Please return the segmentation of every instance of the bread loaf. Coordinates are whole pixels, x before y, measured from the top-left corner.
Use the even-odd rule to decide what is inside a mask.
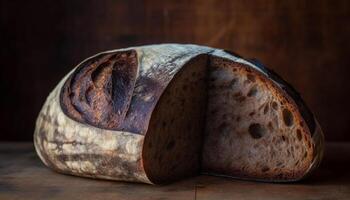
[[[62,173],[86,177],[158,184],[166,183],[201,173],[246,179],[278,182],[300,180],[312,172],[321,161],[323,149],[323,134],[317,121],[296,92],[284,81],[274,73],[255,61],[246,60],[232,53],[223,50],[194,45],[165,44],[129,48],[100,53],[83,61],[64,78],[49,95],[37,119],[34,137],[34,142],[38,155],[45,164],[54,170]]]

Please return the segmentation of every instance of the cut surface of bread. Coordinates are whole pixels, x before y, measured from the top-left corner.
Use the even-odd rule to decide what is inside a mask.
[[[278,181],[300,179],[307,171],[313,159],[314,146],[309,131],[294,102],[270,79],[265,76],[258,70],[246,65],[215,57],[211,57],[210,67],[207,118],[203,154],[203,168],[204,172],[249,179],[272,180]]]
[[[143,163],[147,174],[151,181],[155,183],[162,183],[169,182],[193,175],[198,174],[200,166],[200,161],[204,127],[207,95],[206,81],[207,71],[207,56],[203,55],[195,58],[185,65],[182,70],[177,73],[172,81],[162,95],[153,113],[148,129],[148,133],[145,138],[143,149]]]

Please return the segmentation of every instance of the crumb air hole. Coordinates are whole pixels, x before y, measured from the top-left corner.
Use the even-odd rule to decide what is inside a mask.
[[[291,112],[287,109],[284,109],[282,112],[283,118],[283,122],[284,120],[285,125],[290,126],[294,125],[293,124],[293,116]]]
[[[247,95],[249,97],[255,96],[256,95],[258,91],[255,85],[254,87],[252,87],[249,91]]]
[[[265,128],[261,126],[261,125],[257,123],[254,123],[250,125],[248,130],[250,135],[251,135],[252,138],[257,139],[258,139],[264,136],[266,132]]]

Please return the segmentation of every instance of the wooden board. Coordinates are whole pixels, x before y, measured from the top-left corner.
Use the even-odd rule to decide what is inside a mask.
[[[106,181],[75,177],[56,173],[45,167],[38,158],[31,143],[0,143],[0,200],[15,199],[70,199],[82,199],[86,200],[93,199],[101,200],[114,199],[133,199],[137,200],[144,199],[216,199],[220,200],[227,199],[242,199],[246,200],[253,199],[282,199],[286,200],[299,199],[350,199],[350,143],[336,143],[328,144],[326,150],[325,159],[320,168],[313,176],[304,181],[292,184],[280,184],[262,183],[247,181],[242,181],[225,178],[205,176],[199,176],[172,184],[163,186]]]

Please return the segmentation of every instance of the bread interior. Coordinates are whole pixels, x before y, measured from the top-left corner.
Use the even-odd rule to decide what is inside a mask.
[[[207,95],[207,68],[208,56],[203,55],[194,58],[185,65],[175,76],[162,95],[152,115],[144,143],[143,152],[143,164],[147,175],[153,183],[164,183],[195,175],[199,173],[205,118]]]
[[[313,156],[313,145],[305,123],[297,110],[292,100],[287,97],[280,88],[258,70],[246,65],[216,57],[211,57],[209,68],[208,102],[205,134],[203,148],[203,157],[202,168],[205,173],[260,180],[271,180],[278,181],[299,179],[304,175],[311,163]]]

